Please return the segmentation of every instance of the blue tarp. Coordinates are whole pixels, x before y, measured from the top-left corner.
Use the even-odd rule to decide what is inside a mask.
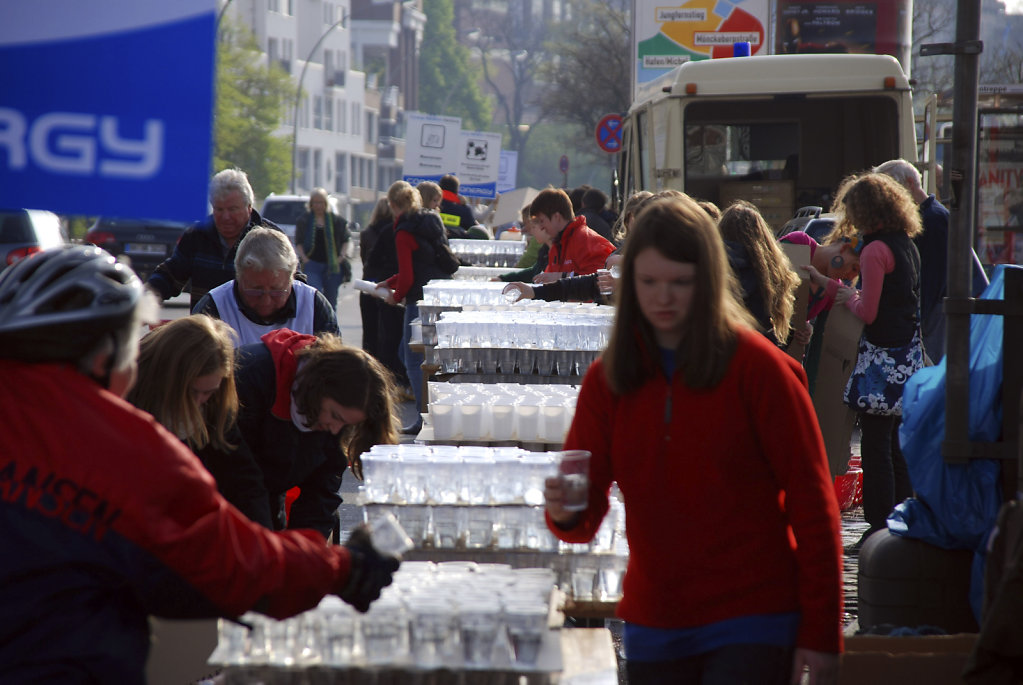
[[[915,496],[898,505],[888,519],[888,528],[893,534],[917,539],[945,549],[970,549],[976,551],[971,598],[975,614],[979,615],[983,561],[987,538],[995,523],[1002,500],[999,478],[1001,469],[999,460],[975,460],[962,464],[947,464],[940,453],[945,435],[946,359],[937,365],[920,370],[909,379],[904,390],[900,439]],[[1002,429],[1001,385],[1002,377],[1003,317],[995,315],[972,315],[970,324],[969,397],[969,440],[991,442],[998,440]],[[1000,265],[980,299],[1004,299],[1004,270],[1013,266]]]

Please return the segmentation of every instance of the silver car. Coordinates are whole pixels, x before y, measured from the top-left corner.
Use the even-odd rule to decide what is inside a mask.
[[[0,268],[7,266],[38,252],[65,244],[67,240],[65,233],[58,216],[51,211],[24,209],[0,210]]]

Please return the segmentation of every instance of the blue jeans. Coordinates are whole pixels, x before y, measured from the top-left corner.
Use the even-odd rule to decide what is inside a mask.
[[[338,273],[329,275],[327,272],[327,267],[326,263],[309,260],[302,267],[307,277],[308,285],[315,288],[325,295],[336,314],[337,304],[338,290],[341,284],[341,278],[340,270]]]
[[[421,367],[425,359],[424,355],[410,350],[409,343],[411,336],[411,321],[419,317],[418,305],[406,303],[402,337],[399,352],[399,356],[404,362],[406,370],[415,399],[417,410],[421,412],[425,410],[422,404],[423,386],[423,380]]]
[[[792,670],[793,648],[755,644],[737,644],[724,646],[704,654],[669,661],[643,662],[627,660],[626,666],[629,685],[789,685]]]

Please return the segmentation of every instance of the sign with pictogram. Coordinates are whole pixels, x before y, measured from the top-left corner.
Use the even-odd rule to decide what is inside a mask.
[[[569,159],[566,155],[562,155],[559,161],[559,170],[563,173],[567,173],[569,169]]]
[[[595,136],[598,146],[604,151],[610,153],[618,152],[621,148],[622,142],[622,117],[617,114],[608,114],[601,118],[596,127]]]

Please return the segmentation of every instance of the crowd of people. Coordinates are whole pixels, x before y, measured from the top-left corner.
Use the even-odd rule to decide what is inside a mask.
[[[487,232],[459,199],[456,177],[413,185],[397,180],[377,205],[359,240],[364,277],[387,286],[386,298],[361,295],[362,348],[341,341],[336,304],[350,237],[345,219],[330,211],[327,192],[316,188],[292,241],[253,209],[253,192],[243,171],[231,168],[212,177],[210,220],[186,231],[171,257],[144,284],[98,247],[66,246],[22,261],[0,273],[0,426],[20,450],[5,460],[0,525],[0,598],[9,609],[0,655],[4,678],[140,682],[147,648],[146,616],[233,618],[252,608],[280,618],[304,611],[332,592],[364,612],[390,581],[399,560],[378,554],[362,530],[338,543],[339,484],[346,469],[361,479],[360,453],[423,427],[400,425],[395,405],[404,397],[422,407],[423,357],[408,344],[424,285],[457,269],[447,241]],[[838,509],[808,381],[814,328],[832,307],[844,306],[865,324],[843,400],[857,413],[862,439],[864,537],[882,528],[892,507],[913,492],[897,440],[903,384],[927,360],[941,357],[933,299],[944,293],[944,276],[920,256],[938,249],[947,213],[900,159],[846,178],[836,192],[834,229],[821,245],[801,231],[777,237],[754,205],[740,201],[722,209],[678,191],[636,192],[615,215],[601,190],[544,188],[522,210],[522,231],[531,243],[517,269],[501,277],[520,298],[593,301],[617,306],[609,346],[585,374],[565,449],[587,449],[592,456],[587,508],[566,510],[561,480],[548,478],[545,489],[547,526],[564,542],[592,540],[609,507],[609,488],[617,482],[625,502],[630,555],[620,607],[630,682],[788,683],[806,670],[813,685],[835,684],[841,646],[842,562]],[[155,318],[158,300],[179,294],[188,285],[193,314],[161,325]],[[808,245],[811,262],[795,272],[779,242]],[[810,290],[806,310],[795,307],[801,279]]]

